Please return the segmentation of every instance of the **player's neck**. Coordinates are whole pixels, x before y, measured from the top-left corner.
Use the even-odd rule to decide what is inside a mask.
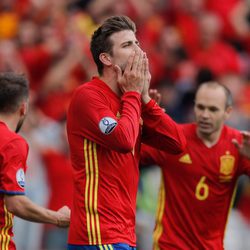
[[[19,118],[20,117],[15,116],[17,115],[11,114],[12,115],[4,114],[0,114],[0,121],[1,121],[6,124],[9,129],[13,131],[15,131]]]
[[[214,132],[210,134],[201,133],[198,129],[197,132],[197,134],[198,136],[205,145],[209,148],[213,147],[219,140],[221,133],[221,129],[219,130]]]
[[[122,95],[122,94],[117,82],[117,77],[116,72],[112,70],[107,70],[109,71],[104,71],[102,76],[99,77],[102,81],[106,83],[117,96],[121,97]]]

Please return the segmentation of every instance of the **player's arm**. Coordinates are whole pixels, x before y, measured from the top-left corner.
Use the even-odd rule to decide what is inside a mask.
[[[123,95],[121,99],[121,108],[119,111],[119,115],[113,113],[110,107],[110,97],[106,97],[104,93],[97,93],[96,90],[90,89],[83,89],[81,93],[74,97],[71,106],[69,110],[68,123],[78,123],[80,127],[77,130],[82,132],[83,137],[95,142],[100,145],[116,151],[126,153],[131,152],[135,145],[139,132],[139,122],[141,114],[141,92],[143,88],[143,83],[140,70],[143,59],[143,52],[136,52],[130,56],[128,63],[124,72],[122,73],[119,67],[115,66],[117,73],[117,80]],[[68,133],[73,134],[72,128],[68,128]],[[74,122],[71,121],[73,118]]]
[[[114,150],[122,152],[127,153],[132,151],[134,147],[139,133],[141,110],[141,94],[143,90],[144,84],[144,74],[145,54],[139,47],[136,50],[132,52],[128,59],[126,66],[123,72],[118,65],[114,65],[115,70],[117,75],[117,82],[120,89],[123,94],[121,101],[122,104],[120,117],[116,117],[117,126],[114,129],[114,131],[104,138],[105,143],[109,143],[108,147]],[[99,123],[99,129],[100,127],[100,121]]]
[[[1,148],[0,154],[1,164],[1,169],[0,174],[1,178],[0,187],[0,193],[4,196],[4,200],[7,210],[17,216],[30,221],[36,222],[40,222],[49,223],[64,227],[69,225],[70,213],[69,209],[65,207],[56,211],[52,211],[37,205],[28,199],[25,195],[25,179],[26,163],[28,151],[28,146],[26,142],[20,137],[13,140],[9,142]]]
[[[47,223],[56,225],[60,227],[68,227],[70,222],[70,212],[69,207],[65,206],[61,208],[57,211],[50,210],[42,207],[34,203],[28,198],[24,195],[6,195],[5,193],[4,199],[7,210],[16,216],[29,221],[43,223]]]
[[[94,90],[82,90],[73,100],[69,109],[67,126],[67,130],[69,137],[79,132],[84,137],[104,147],[120,152],[124,152],[124,153],[132,151],[139,133],[139,121],[141,113],[141,97],[139,93],[133,92],[128,92],[123,95],[121,101],[121,108],[118,114],[114,114],[109,106],[110,102],[106,96],[102,93],[99,93]],[[84,105],[82,104],[84,99]]]
[[[142,109],[143,129],[143,142],[159,149],[168,151],[168,152],[176,154],[182,152],[186,145],[186,140],[181,127],[177,124],[160,108],[156,102],[158,100],[159,102],[160,95],[154,90],[152,94],[156,100],[151,99],[149,90],[151,77],[149,70],[149,65],[147,57],[144,66],[144,88],[142,94],[142,101],[143,105]]]
[[[181,153],[185,149],[186,143],[186,139],[183,133],[182,127],[174,121],[165,113],[163,111],[154,100],[150,100],[150,102],[145,105],[142,110],[143,128],[143,139],[142,137],[143,142],[159,149],[167,151],[171,153],[176,154]]]
[[[250,178],[250,164],[249,149],[249,145],[250,133],[245,131],[243,132],[236,131],[238,132],[236,133],[235,133],[233,137],[232,142],[236,147],[239,153],[239,160],[237,174],[238,176],[243,175],[248,175]]]

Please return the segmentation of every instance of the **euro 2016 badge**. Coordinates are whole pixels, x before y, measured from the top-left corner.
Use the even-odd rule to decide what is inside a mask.
[[[99,127],[102,133],[107,135],[111,133],[117,125],[117,121],[114,119],[110,117],[104,117],[104,119],[103,117],[99,123]]]
[[[22,168],[18,169],[18,170],[16,174],[16,178],[18,185],[22,188],[26,187],[25,186],[25,174],[23,169]]]

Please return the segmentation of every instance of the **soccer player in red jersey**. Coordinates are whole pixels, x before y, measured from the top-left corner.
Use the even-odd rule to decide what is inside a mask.
[[[237,130],[224,125],[225,120],[228,118],[232,109],[232,99],[230,91],[225,87],[215,82],[208,82],[201,85],[196,93],[194,110],[196,123],[184,124],[183,128],[187,141],[186,149],[180,154],[174,155],[142,145],[141,158],[143,164],[156,164],[162,167],[162,180],[160,190],[155,229],[153,235],[154,241],[153,250],[187,249],[198,250],[204,249],[215,250],[220,250],[224,249],[223,244],[224,234],[228,216],[232,203],[238,177],[243,174],[250,175],[250,161],[240,154],[238,150],[232,142],[233,139],[241,143],[242,138],[242,134]]]
[[[91,51],[98,69],[99,77],[95,77],[90,81],[77,88],[74,94],[68,111],[67,124],[67,130],[74,173],[74,193],[68,244],[68,249],[76,250],[91,249],[113,250],[124,249],[136,249],[135,222],[136,198],[139,174],[139,161],[141,140],[162,149],[174,153],[182,152],[186,142],[182,131],[178,125],[167,115],[160,108],[148,95],[148,91],[150,80],[147,57],[140,47],[135,35],[135,25],[128,17],[122,16],[109,17],[94,33],[91,42]]]
[[[63,207],[57,211],[46,209],[35,204],[25,196],[25,182],[26,162],[28,151],[28,146],[25,140],[17,134],[21,127],[27,111],[28,103],[28,81],[24,76],[11,73],[0,73],[0,136],[0,194],[0,250],[12,250],[16,249],[15,245],[12,239],[13,234],[12,230],[13,222],[13,214],[23,219],[35,222],[50,223],[61,227],[65,227],[69,226],[70,212],[67,206]]]

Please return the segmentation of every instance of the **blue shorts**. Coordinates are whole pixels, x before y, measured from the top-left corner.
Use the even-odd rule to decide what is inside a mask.
[[[121,243],[115,243],[117,244],[113,244],[95,245],[76,245],[68,244],[68,250],[136,250],[136,247],[132,247],[127,244]]]

